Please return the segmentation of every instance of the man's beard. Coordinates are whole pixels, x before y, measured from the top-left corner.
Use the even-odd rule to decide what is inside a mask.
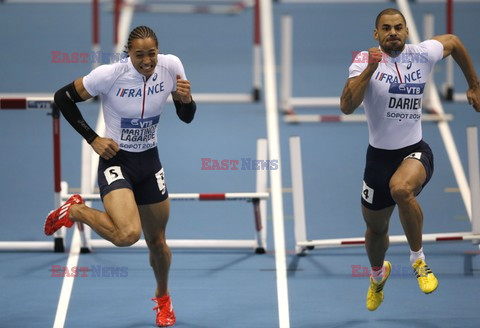
[[[397,54],[401,52],[404,49],[405,43],[404,43],[399,40],[396,40],[398,41],[394,44],[392,44],[388,41],[384,43],[383,48],[384,51],[391,54],[397,53]]]

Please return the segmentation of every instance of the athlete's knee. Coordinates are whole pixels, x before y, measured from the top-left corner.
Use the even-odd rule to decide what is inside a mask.
[[[112,242],[117,246],[122,247],[126,247],[130,246],[134,244],[139,240],[141,236],[141,232],[140,229],[136,229],[133,228],[129,229],[125,229],[121,231],[119,231],[114,241]]]
[[[169,252],[170,249],[166,242],[165,236],[161,235],[160,235],[153,238],[149,238],[149,240],[147,240],[147,244],[150,251],[158,254],[162,254],[168,252]]]
[[[384,236],[388,234],[388,223],[382,224],[378,224],[372,225],[367,223],[366,236],[367,237],[380,237]]]
[[[393,211],[394,207],[395,206],[391,206],[383,209],[377,210],[371,210],[362,205],[362,212],[364,220],[366,224],[367,228],[366,235],[377,235],[379,236],[388,234],[389,224],[390,217]]]
[[[415,197],[414,188],[407,183],[405,182],[401,182],[399,183],[391,184],[390,187],[390,192],[393,199],[397,204],[402,204],[407,203],[413,199]]]

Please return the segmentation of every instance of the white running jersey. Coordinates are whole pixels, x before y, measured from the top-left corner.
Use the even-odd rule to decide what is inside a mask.
[[[407,44],[399,56],[393,58],[384,53],[383,59],[370,79],[363,101],[369,129],[369,144],[376,148],[391,150],[398,149],[417,143],[422,139],[421,117],[422,113],[422,100],[426,83],[435,63],[443,58],[443,45],[437,40],[427,40],[417,45]],[[364,51],[357,55],[349,69],[349,78],[360,75],[368,65],[368,52]]]
[[[129,57],[127,62],[120,62],[108,65],[103,65],[96,68],[83,78],[83,83],[88,93],[93,96],[99,95],[102,101],[106,131],[105,136],[114,140],[122,150],[133,152],[141,152],[157,146],[157,128],[160,116],[165,106],[168,96],[176,90],[176,74],[180,75],[182,79],[187,79],[180,59],[173,55],[166,55],[158,54],[158,62],[153,74],[148,80],[134,68]]]

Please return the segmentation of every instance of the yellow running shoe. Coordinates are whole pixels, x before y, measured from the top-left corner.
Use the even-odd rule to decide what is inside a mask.
[[[383,276],[382,280],[377,284],[370,276],[370,285],[368,289],[366,302],[366,306],[369,311],[373,311],[377,309],[381,304],[383,300],[384,296],[383,289],[386,282],[391,272],[391,263],[388,261],[384,261],[383,270],[382,274]]]
[[[438,280],[423,259],[416,259],[416,262],[412,265],[420,288],[425,294],[429,294],[436,290],[438,286]]]

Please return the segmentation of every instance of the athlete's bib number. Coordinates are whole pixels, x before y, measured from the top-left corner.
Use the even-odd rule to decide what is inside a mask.
[[[104,175],[109,185],[115,181],[122,179],[124,179],[120,166],[111,166],[104,171]]]
[[[362,198],[367,202],[370,204],[374,203],[373,202],[374,190],[371,188],[363,181]]]
[[[165,194],[166,190],[166,186],[164,172],[163,167],[160,171],[155,174],[157,181],[157,182],[159,189],[160,190],[162,195]]]

